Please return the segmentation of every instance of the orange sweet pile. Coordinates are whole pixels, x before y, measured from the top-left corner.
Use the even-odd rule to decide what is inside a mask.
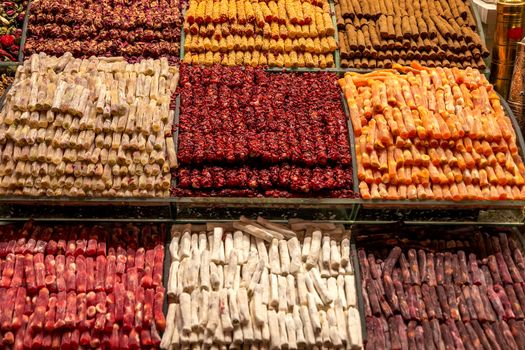
[[[419,200],[486,200],[525,199],[525,168],[517,146],[516,135],[510,119],[505,113],[498,96],[484,76],[474,69],[441,68],[429,69],[414,65],[410,67],[395,66],[393,70],[381,70],[366,74],[347,73],[339,82],[347,100],[356,141],[357,171],[361,196],[365,199]]]

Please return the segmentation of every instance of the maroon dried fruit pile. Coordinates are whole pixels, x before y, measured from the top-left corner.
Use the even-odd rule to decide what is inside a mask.
[[[281,74],[270,73],[261,69],[217,66],[210,68],[202,68],[183,65],[181,69],[180,93],[181,99],[178,153],[179,167],[175,173],[178,186],[173,190],[174,196],[304,197],[308,196],[353,197],[351,159],[348,137],[348,127],[335,84],[338,76],[331,73]]]
[[[165,227],[124,225],[120,226],[41,226],[29,222],[22,227],[4,226],[0,229],[0,297],[2,311],[0,315],[0,347],[18,349],[77,349],[81,346],[105,349],[133,349],[159,347],[160,339],[159,333],[166,327],[162,306],[166,289],[162,286]],[[139,236],[144,244],[139,246]]]
[[[167,57],[174,61],[179,56],[180,42],[180,35],[182,23],[178,0],[128,1],[115,1],[73,0],[69,1],[45,0],[40,0],[32,2],[28,31],[28,37],[25,47],[26,55],[42,52],[58,56],[70,51],[75,57],[86,58],[93,56],[124,56],[132,61],[143,57],[154,58]]]
[[[468,228],[449,233],[455,236],[447,238],[442,230],[423,236],[416,229],[416,235],[409,234],[402,237],[393,237],[389,232],[386,246],[385,235],[364,235],[360,239],[367,248],[357,251],[361,273],[367,333],[367,349],[416,349],[422,346],[426,349],[525,349],[525,293],[524,289],[525,273],[525,260],[517,242],[504,232],[493,232],[489,234]]]

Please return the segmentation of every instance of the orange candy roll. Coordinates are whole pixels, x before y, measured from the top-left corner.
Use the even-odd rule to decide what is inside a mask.
[[[366,169],[365,172],[365,182],[369,184],[370,184],[374,183],[375,179],[374,174],[372,170],[373,169]]]
[[[393,148],[394,157],[396,164],[396,168],[404,165],[405,161],[403,154],[403,150],[399,148],[395,147],[391,147]]]
[[[377,184],[373,183],[371,186],[370,191],[370,198],[373,199],[381,199],[381,197],[379,193],[379,189]]]
[[[441,163],[440,159],[437,152],[435,148],[429,148],[428,151],[428,155],[430,158],[431,163],[435,166],[439,166]]]
[[[471,180],[473,184],[479,184],[480,182],[480,176],[479,172],[477,168],[475,168],[470,171],[471,177],[472,180]]]
[[[398,198],[403,200],[407,199],[407,186],[403,185],[399,185],[401,186],[398,186],[397,191]]]
[[[445,185],[441,187],[443,188],[442,189],[443,197],[445,200],[449,200],[449,201],[453,199],[452,194],[450,190],[450,186],[449,185]]]
[[[377,130],[376,127],[376,123],[375,119],[371,119],[368,125],[367,141],[366,148],[366,152],[371,152],[375,147]]]
[[[373,169],[377,169],[380,167],[380,163],[378,155],[376,151],[374,149],[370,154],[370,165]]]
[[[452,168],[452,175],[453,173],[454,181],[452,182],[459,182],[463,181],[463,174],[461,169],[456,167],[454,168]]]
[[[397,122],[393,116],[393,112],[391,107],[387,107],[383,110],[384,116],[390,129],[390,132],[395,136],[399,136],[400,134],[400,129]]]
[[[499,164],[496,164],[493,168],[495,172],[495,177],[496,175],[498,184],[503,185],[507,184],[507,180],[505,174],[505,173],[502,168]]]
[[[396,179],[398,184],[404,184],[406,185],[410,183],[410,180],[407,179],[405,169],[404,167],[401,167],[397,169],[397,174]]]
[[[511,188],[511,192],[514,199],[517,200],[521,200],[522,198],[521,192],[519,188],[516,186],[512,186]]]
[[[397,174],[397,163],[395,159],[394,152],[394,147],[389,147],[387,153],[386,151],[387,157],[387,162],[386,160],[389,176],[392,178],[396,176]]]
[[[457,183],[454,183],[449,186],[451,196],[453,201],[458,201],[462,199],[462,197],[456,184]]]
[[[388,196],[388,194],[386,186],[384,183],[380,183],[379,185],[378,183],[379,194],[381,198],[387,198]]]
[[[411,154],[412,152],[412,157],[415,165],[420,165],[422,162],[421,155],[418,149],[413,145],[410,148]]]
[[[465,169],[463,172],[463,180],[467,185],[472,183],[472,177],[471,173],[469,169]]]
[[[396,187],[392,185],[389,185],[387,188],[387,193],[385,198],[389,200],[398,200],[399,198]]]
[[[458,168],[462,171],[467,168],[467,165],[465,160],[461,154],[457,152],[454,153],[457,160],[457,164]]]
[[[371,195],[369,191],[369,188],[366,182],[361,181],[359,185],[360,195],[361,193],[361,198],[366,199],[370,199],[371,197]]]
[[[392,115],[398,127],[399,131],[399,135],[403,138],[407,138],[409,137],[409,133],[405,125],[405,123],[403,119],[403,116],[401,112],[398,108],[394,108],[392,111]]]
[[[427,192],[422,184],[419,184],[417,187],[417,193],[418,199],[422,200],[429,199],[428,196]]]
[[[412,153],[408,149],[404,149],[403,151],[404,165],[408,166],[412,166],[414,163],[414,161]]]
[[[434,194],[434,199],[439,200],[443,200],[444,198],[443,192],[441,186],[438,184],[432,186],[433,196]]]
[[[471,169],[475,167],[476,166],[476,162],[473,157],[471,153],[465,152],[463,152],[462,155],[465,162],[467,168]]]
[[[418,198],[417,196],[418,194],[416,186],[413,184],[409,184],[407,188],[407,198],[410,200],[414,200]]]
[[[360,163],[358,159],[358,171],[357,175],[359,180],[362,181],[364,181],[366,178],[366,171],[361,162]]]

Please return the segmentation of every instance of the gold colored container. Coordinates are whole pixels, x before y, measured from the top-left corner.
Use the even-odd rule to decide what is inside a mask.
[[[498,1],[497,6],[497,22],[494,37],[494,44],[492,56],[490,81],[494,84],[496,90],[507,99],[516,53],[516,46],[525,34],[524,28],[525,20],[525,0],[518,1]]]
[[[509,97],[508,99],[509,105],[513,111],[522,131],[525,131],[525,56],[525,39],[517,44],[517,53],[510,88]]]

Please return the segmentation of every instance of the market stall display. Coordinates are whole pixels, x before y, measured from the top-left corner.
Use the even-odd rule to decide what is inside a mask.
[[[72,0],[67,2],[51,0],[34,0],[31,4],[28,34],[25,50],[26,55],[42,52],[52,55],[61,55],[69,51],[77,58],[87,58],[93,56],[124,56],[132,62],[145,58],[156,58],[167,57],[171,62],[178,61],[180,46],[180,37],[182,22],[178,0],[164,0],[142,1],[138,0],[124,1],[98,1]]]
[[[429,67],[486,68],[483,58],[488,57],[489,53],[476,31],[476,22],[473,17],[468,2],[462,0],[444,1],[423,0],[411,1],[382,1],[335,0],[335,6],[342,68],[363,68],[367,69],[390,68],[394,64],[409,64],[414,61]]]
[[[230,66],[315,67],[325,68],[334,66],[334,52],[337,46],[334,36],[335,31],[330,12],[329,2],[325,0],[314,1],[294,0],[260,1],[242,0],[222,0],[218,1],[202,0],[190,0],[184,23],[185,38],[184,49],[185,53],[184,62],[204,65],[221,64]]]
[[[26,11],[28,2],[24,0],[17,0],[13,1],[4,1],[0,3],[0,61],[5,62],[18,62],[23,31],[23,26],[26,15]]]
[[[522,284],[525,278],[525,262],[520,245],[505,231],[498,232],[468,227],[448,229],[426,227],[412,230],[405,229],[402,236],[386,228],[362,231],[358,242],[359,248],[358,253],[366,318],[367,340],[366,349],[405,349],[424,344],[424,349],[521,349],[525,347],[525,325],[524,321],[525,295]]]
[[[4,195],[56,196],[137,197],[168,197],[171,183],[170,168],[176,167],[175,147],[171,132],[174,114],[169,107],[171,94],[176,88],[178,80],[178,69],[169,65],[167,59],[153,60],[144,60],[136,64],[129,64],[121,58],[104,58],[74,59],[69,53],[57,58],[35,53],[18,68],[16,79],[0,112],[1,120],[0,128],[3,142],[0,169],[0,193]]]
[[[278,225],[259,218],[256,222],[241,217],[241,221],[231,224],[183,225],[173,226],[170,247],[171,263],[167,291],[173,302],[169,304],[166,322],[167,326],[160,347],[167,350],[173,344],[177,346],[222,346],[226,348],[237,348],[247,344],[273,349],[308,349],[323,346],[330,348],[346,347],[356,349],[362,348],[361,320],[357,308],[357,301],[350,250],[349,235],[343,229],[338,236],[334,233],[336,226],[330,235],[320,229],[326,225],[301,221],[294,223],[302,228],[297,231],[286,225]]]
[[[178,158],[180,166],[175,172],[177,183],[173,190],[174,196],[196,196],[251,197],[255,196],[284,197],[321,196],[334,197],[353,197],[351,159],[347,123],[336,86],[337,75],[331,73],[279,74],[270,73],[261,69],[217,66],[204,68],[182,65],[180,90],[181,104],[179,123]]]
[[[382,70],[367,74],[347,73],[339,82],[348,102],[356,142],[355,146],[360,195],[363,199],[420,200],[486,200],[525,199],[525,168],[518,148],[516,133],[509,117],[501,106],[500,99],[486,79],[479,71],[470,68],[465,70],[443,68],[429,69],[413,65],[413,67],[399,67],[395,70]]]
[[[159,345],[161,339],[159,334],[164,330],[166,324],[162,309],[166,290],[162,286],[165,227],[149,225],[111,225],[107,226],[63,225],[39,225],[29,222],[22,226],[1,226],[0,231],[0,299],[2,303],[0,342],[1,348],[26,349],[77,349],[83,347],[106,349],[131,349],[148,348]]]

